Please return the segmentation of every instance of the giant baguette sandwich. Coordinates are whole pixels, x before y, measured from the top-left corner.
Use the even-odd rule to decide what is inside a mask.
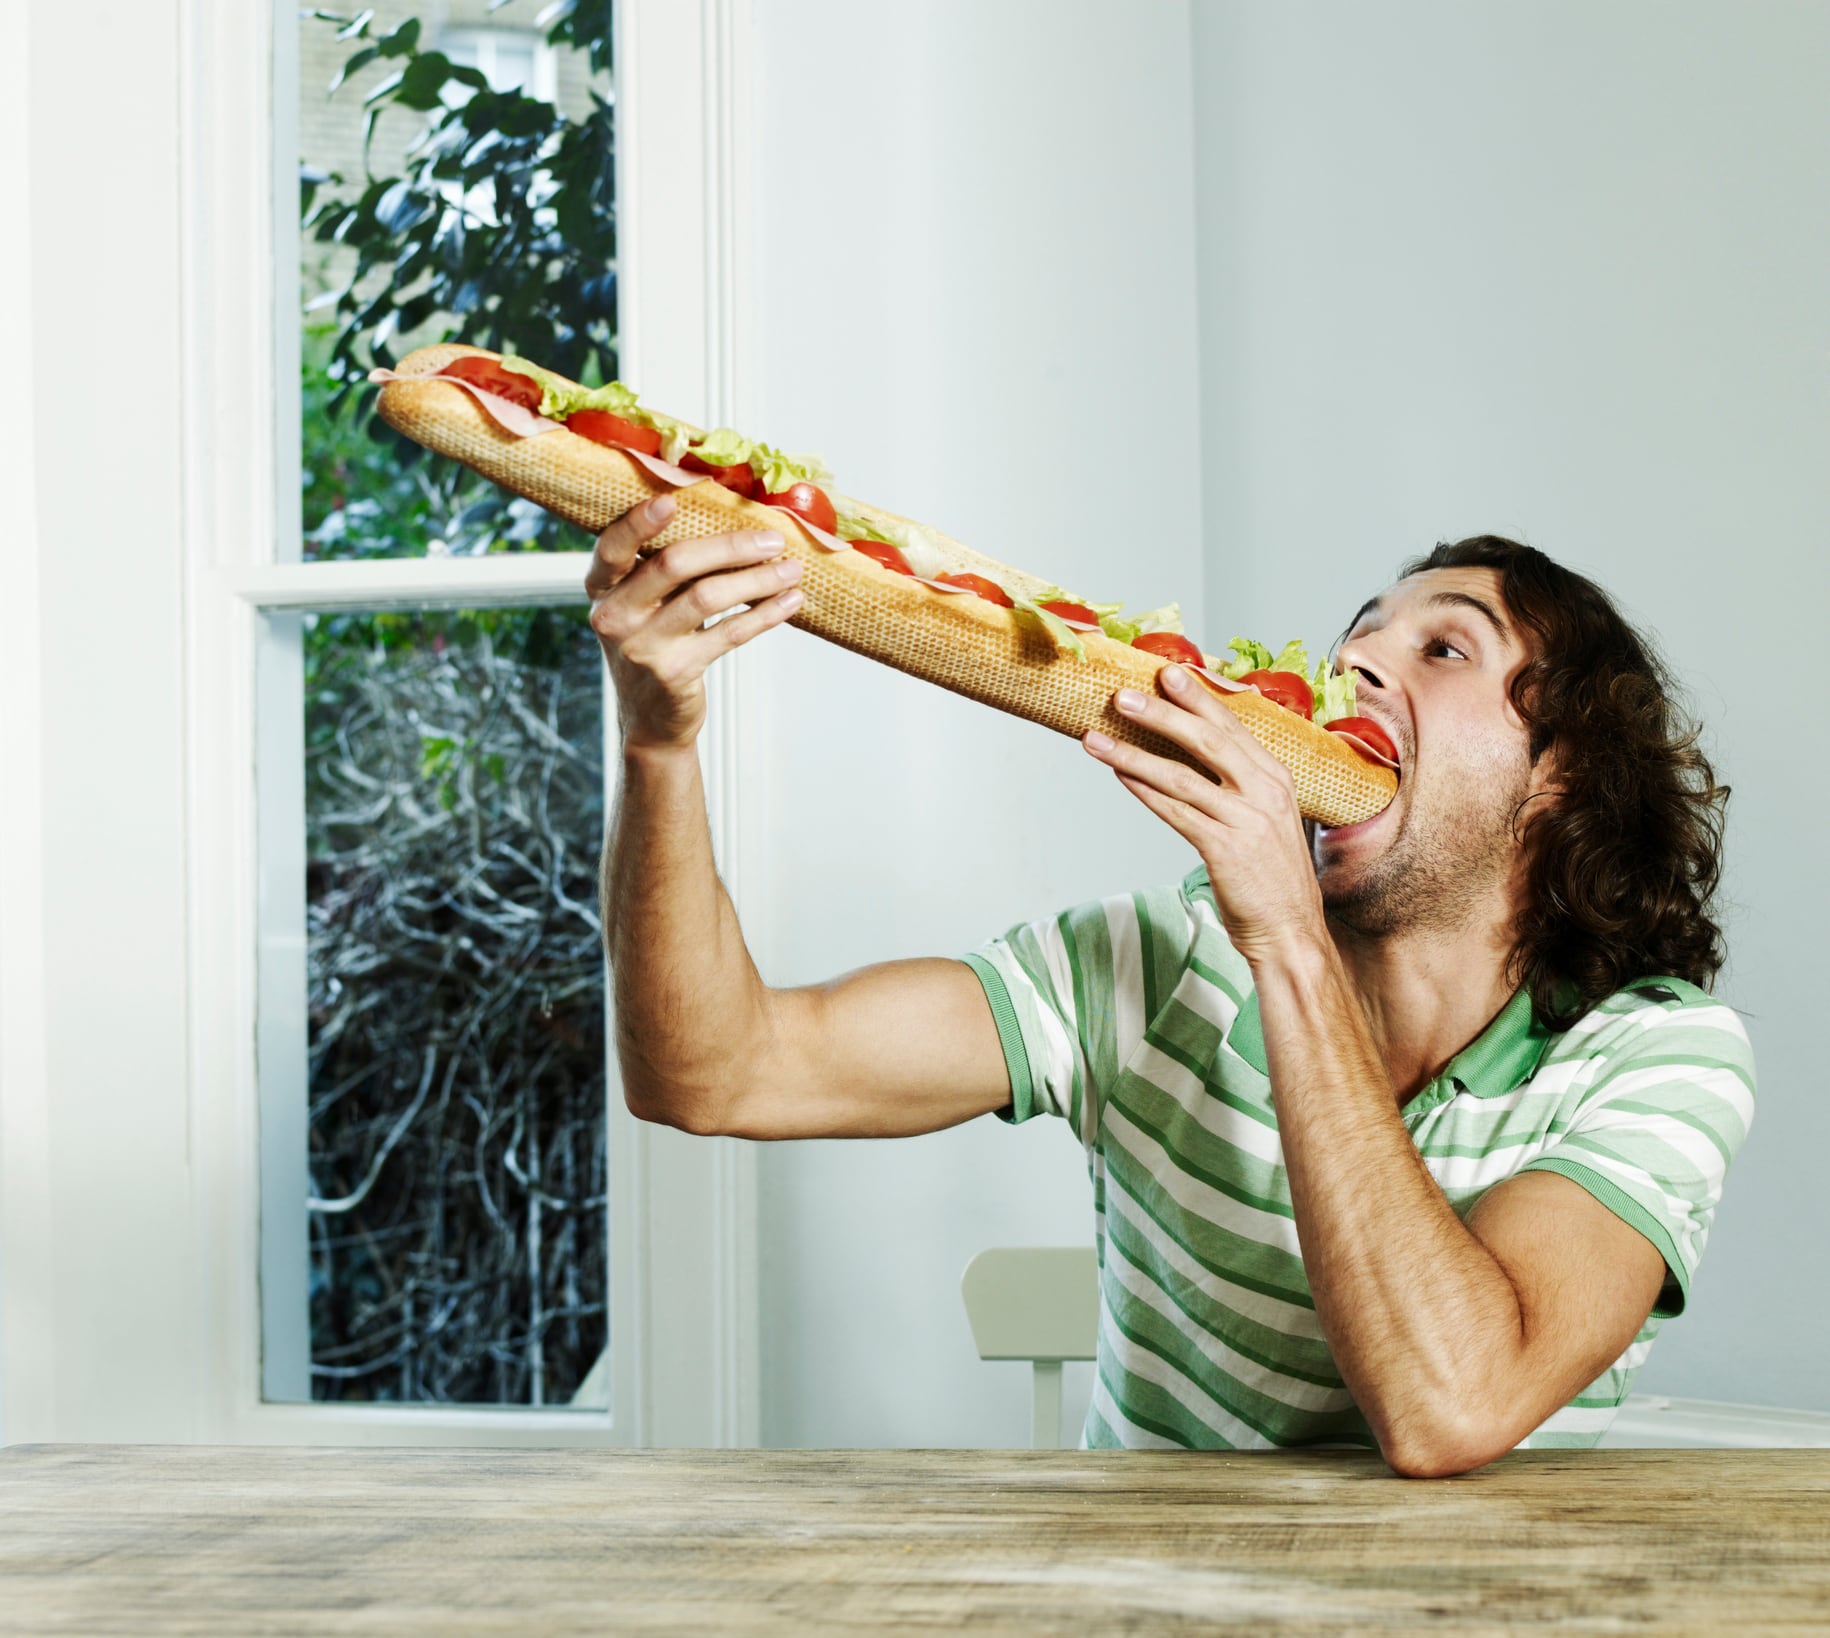
[[[640,408],[621,386],[592,391],[515,359],[452,343],[413,351],[393,371],[375,370],[382,419],[402,433],[594,534],[659,492],[677,496],[675,516],[644,552],[678,540],[742,530],[774,529],[803,566],[801,609],[787,622],[869,658],[1078,739],[1090,728],[1198,767],[1187,751],[1118,713],[1111,696],[1127,685],[1154,696],[1156,674],[1170,657],[1181,659],[1291,772],[1302,813],[1330,827],[1357,822],[1382,811],[1397,788],[1396,762],[1375,724],[1337,734],[1240,679],[1241,664],[1225,666],[1177,636],[1138,631],[1117,619],[1117,605],[1081,606],[1035,576],[977,553],[950,537],[802,478],[816,467]],[[719,464],[740,451],[762,450],[757,459]]]

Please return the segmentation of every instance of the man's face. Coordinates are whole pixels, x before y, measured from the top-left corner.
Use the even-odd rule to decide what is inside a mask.
[[[1385,727],[1400,755],[1403,776],[1395,799],[1380,815],[1356,825],[1315,830],[1313,859],[1329,919],[1352,931],[1375,937],[1423,927],[1451,928],[1487,918],[1517,890],[1521,851],[1513,830],[1518,807],[1543,781],[1549,757],[1535,771],[1529,761],[1527,728],[1510,701],[1508,687],[1528,656],[1501,597],[1499,572],[1486,569],[1436,569],[1403,580],[1364,607],[1340,648],[1338,668],[1357,671],[1356,710]]]

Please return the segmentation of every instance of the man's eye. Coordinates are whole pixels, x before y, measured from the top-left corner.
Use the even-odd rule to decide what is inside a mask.
[[[1446,638],[1438,636],[1426,640],[1425,650],[1426,654],[1432,654],[1442,650],[1455,655],[1459,658],[1466,658],[1466,654]]]

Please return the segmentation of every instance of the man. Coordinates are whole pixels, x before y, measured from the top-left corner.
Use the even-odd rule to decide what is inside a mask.
[[[1197,754],[1208,775],[1089,732],[1084,743],[1140,801],[1188,840],[1203,862],[1183,880],[1017,927],[963,958],[885,962],[806,989],[763,985],[715,874],[695,751],[707,664],[793,612],[797,567],[768,533],[681,542],[635,566],[635,551],[672,513],[665,498],[603,534],[586,588],[620,703],[624,783],[605,858],[604,901],[625,1092],[635,1113],[692,1131],[758,1138],[913,1135],[992,1111],[1017,1122],[1044,1110],[1074,1122],[1093,1174],[1102,1291],[1096,1386],[1084,1437],[1090,1445],[1223,1447],[1374,1442],[1398,1473],[1437,1476],[1475,1468],[1518,1444],[1595,1444],[1665,1317],[1681,1312],[1728,1167],[1753,1115],[1752,1055],[1736,1013],[1705,994],[1724,958],[1711,911],[1726,794],[1674,712],[1664,671],[1599,588],[1528,547],[1490,536],[1439,547],[1357,613],[1335,663],[1358,674],[1358,710],[1388,729],[1404,766],[1398,797],[1379,817],[1348,828],[1304,828],[1286,772],[1196,680],[1165,666],[1158,699],[1118,695],[1116,706]]]

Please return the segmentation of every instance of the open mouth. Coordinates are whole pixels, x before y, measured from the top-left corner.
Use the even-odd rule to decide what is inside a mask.
[[[1336,827],[1320,827],[1319,834],[1328,838],[1355,839],[1372,832],[1391,817],[1404,799],[1411,764],[1414,758],[1406,756],[1401,747],[1399,759],[1389,761],[1382,757],[1374,758],[1383,765],[1392,767],[1399,775],[1399,786],[1391,801],[1376,814],[1367,819]],[[1399,746],[1399,735],[1381,722],[1394,746]]]

